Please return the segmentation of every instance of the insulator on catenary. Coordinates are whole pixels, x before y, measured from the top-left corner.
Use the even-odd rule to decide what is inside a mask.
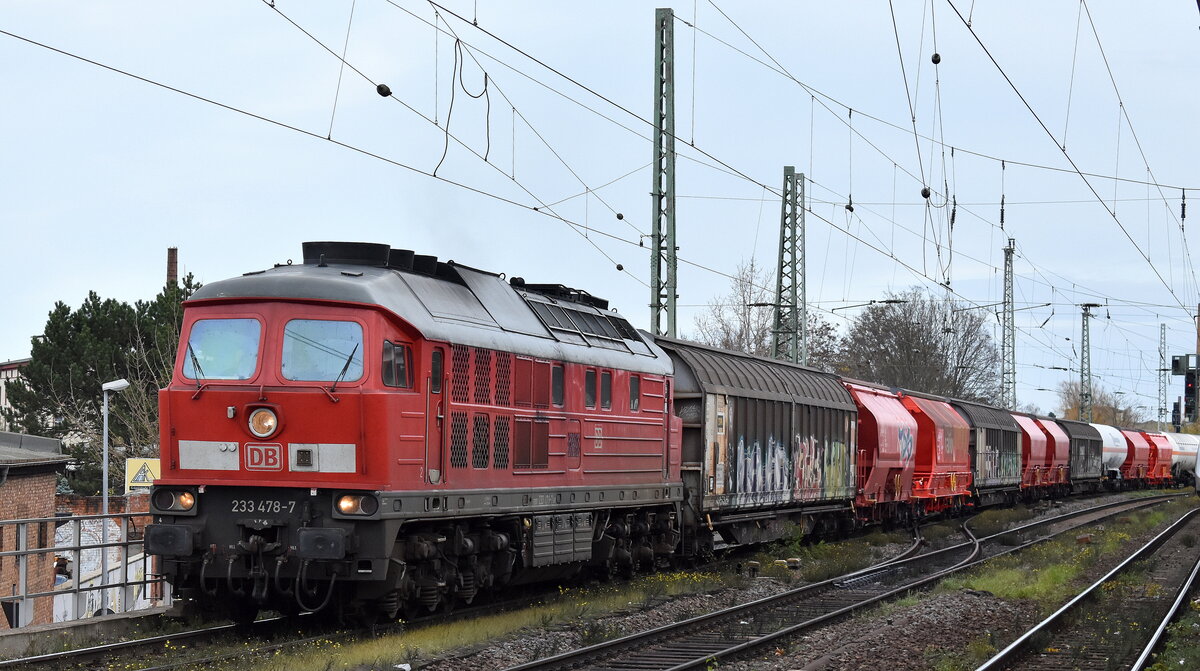
[[[956,195],[952,199],[952,207],[950,215],[949,224],[952,229],[954,225],[956,218]]]
[[[1181,211],[1180,218],[1182,227],[1182,223],[1186,218],[1186,190],[1181,190],[1182,197],[1181,200]]]
[[[1006,196],[1002,195],[1000,207],[1000,224],[1003,228],[1005,221],[1005,197]]]

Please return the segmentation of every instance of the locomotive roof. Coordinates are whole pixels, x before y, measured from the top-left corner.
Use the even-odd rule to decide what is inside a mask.
[[[739,352],[733,352],[682,340],[658,337],[654,340],[685,365],[689,371],[676,370],[676,387],[678,392],[692,392],[717,393],[752,398],[800,402],[809,405],[855,411],[857,407],[849,392],[834,375],[787,362],[758,357]],[[688,389],[693,384],[699,389]]]
[[[366,245],[384,248],[385,266],[371,265],[360,259],[321,255],[319,262],[277,266],[204,285],[189,301],[244,299],[326,300],[379,306],[405,320],[428,339],[552,359],[665,375],[672,374],[671,359],[646,336],[631,327],[621,315],[594,307],[607,304],[582,292],[567,295],[584,295],[586,302],[561,299],[562,292],[549,291],[545,294],[507,283],[498,275],[451,262],[428,264],[429,273],[386,266],[387,246]]]

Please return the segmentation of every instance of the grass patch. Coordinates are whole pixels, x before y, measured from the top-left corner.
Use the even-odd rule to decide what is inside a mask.
[[[937,524],[927,526],[921,529],[921,534],[924,539],[928,541],[938,541],[959,533],[959,528],[960,524],[957,522],[942,522]]]
[[[858,537],[841,541],[808,543],[799,535],[772,545],[768,550],[756,554],[754,559],[761,564],[761,575],[786,580],[802,580],[808,582],[818,582],[850,573],[874,564],[880,559],[875,553],[874,548],[887,545],[908,544],[912,537],[905,531],[885,532],[879,528]],[[779,559],[798,558],[800,562],[798,571],[774,563]]]
[[[560,588],[559,595],[531,608],[480,616],[466,621],[427,627],[416,626],[402,633],[348,643],[340,643],[329,640],[317,641],[299,650],[285,652],[254,664],[254,668],[269,671],[332,671],[337,669],[385,668],[401,663],[415,664],[452,651],[465,651],[484,646],[523,629],[541,629],[553,627],[569,627],[579,634],[581,645],[597,643],[615,636],[617,629],[597,620],[603,615],[632,608],[641,609],[656,600],[669,596],[713,591],[728,586],[724,579],[715,573],[679,572],[648,575],[628,583],[592,588]],[[531,649],[535,658],[562,652],[547,642],[544,649]],[[240,660],[228,668],[244,668],[245,660]],[[219,669],[222,665],[206,665],[207,670]]]
[[[937,671],[969,671],[975,669],[994,655],[998,650],[993,641],[990,634],[970,641],[962,650],[941,648],[934,646],[927,648],[924,655],[928,668]]]
[[[1085,572],[1104,556],[1126,551],[1134,533],[1154,528],[1176,518],[1192,506],[1190,501],[1179,501],[1159,508],[1122,515],[1111,524],[1100,524],[1032,547],[1018,553],[998,557],[964,574],[953,576],[942,581],[936,590],[944,592],[963,590],[986,591],[1000,598],[1027,600],[1037,603],[1043,612],[1049,612],[1075,594]],[[1085,544],[1077,544],[1076,537],[1088,533],[1092,542]],[[1144,577],[1131,574],[1124,582],[1144,581]]]
[[[995,508],[989,509],[971,519],[969,526],[977,537],[989,536],[1017,525],[1028,520],[1033,517],[1033,512],[1023,505],[1018,505],[1011,508]]]
[[[1164,647],[1161,652],[1156,655],[1154,663],[1149,667],[1149,671],[1171,671],[1200,668],[1200,639],[1195,635],[1200,628],[1200,601],[1192,601],[1189,605],[1188,612],[1169,627]]]

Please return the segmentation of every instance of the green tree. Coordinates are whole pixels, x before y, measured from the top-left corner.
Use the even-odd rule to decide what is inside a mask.
[[[972,309],[958,301],[939,298],[915,288],[900,294],[889,294],[886,299],[869,306],[855,318],[844,341],[839,371],[848,376],[886,385],[955,398],[996,404],[999,399],[999,352],[986,328],[987,313]]]
[[[80,493],[93,494],[100,490],[102,406],[101,384],[122,377],[131,383],[130,388],[110,396],[110,471],[116,474],[125,457],[153,457],[158,455],[158,422],[157,391],[170,381],[182,320],[182,304],[199,286],[190,273],[180,284],[168,285],[152,300],[130,304],[111,299],[102,299],[93,291],[77,310],[58,301],[50,312],[42,335],[32,339],[30,363],[22,370],[22,380],[8,386],[12,410],[5,411],[8,420],[18,431],[63,439],[66,451],[76,459],[71,486]]]

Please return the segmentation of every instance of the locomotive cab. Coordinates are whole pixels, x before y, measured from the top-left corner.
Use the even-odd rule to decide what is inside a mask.
[[[392,453],[383,437],[400,433],[422,435],[426,401],[416,375],[435,366],[414,367],[413,338],[381,314],[340,306],[269,301],[231,305],[217,300],[188,307],[173,384],[160,393],[165,467],[150,500],[157,523],[147,529],[147,549],[170,562],[194,563],[199,551],[201,565],[194,588],[214,593],[222,590],[248,601],[262,600],[267,589],[294,594],[297,610],[317,610],[332,596],[335,581],[382,581],[388,568],[388,549],[379,540],[387,536],[380,508],[400,503],[380,493],[404,476],[390,467],[396,460],[422,461],[425,455],[415,449]],[[424,354],[427,361],[440,358],[441,352],[431,347]]]

